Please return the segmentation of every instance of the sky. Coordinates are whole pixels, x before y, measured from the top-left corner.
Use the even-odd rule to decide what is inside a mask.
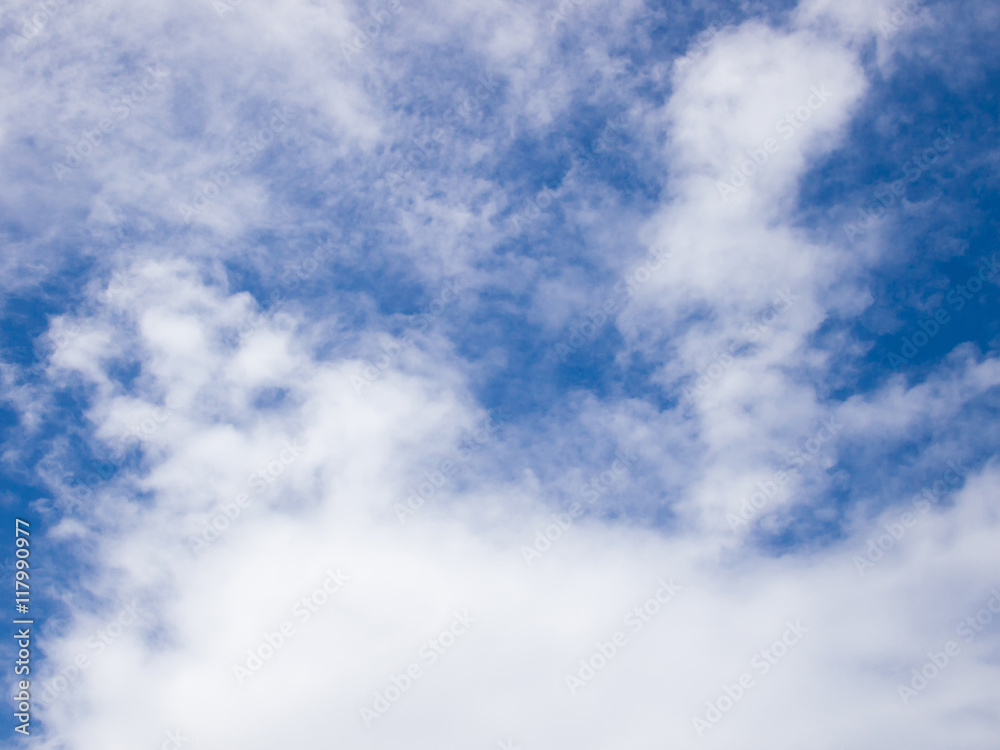
[[[1000,461],[1000,133],[1000,5],[972,0],[704,2],[478,0],[470,3],[207,0],[129,4],[114,0],[9,0],[0,11],[0,349],[0,550],[10,628],[0,647],[7,710],[0,747],[69,750],[319,747],[512,750],[994,749],[1000,732]],[[19,673],[15,593],[18,558],[29,561],[30,673]]]

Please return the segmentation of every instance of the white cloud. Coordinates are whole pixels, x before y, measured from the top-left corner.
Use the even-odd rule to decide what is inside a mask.
[[[776,747],[798,747],[825,716],[845,717],[827,733],[833,744],[905,741],[912,747],[937,747],[952,728],[938,716],[951,705],[980,706],[994,680],[978,647],[969,649],[907,709],[898,699],[895,685],[990,595],[989,556],[1000,533],[1000,521],[989,502],[998,469],[988,468],[955,493],[955,508],[927,513],[877,567],[860,577],[853,560],[877,525],[860,523],[851,538],[827,550],[772,559],[696,528],[659,533],[584,517],[568,528],[541,560],[528,567],[519,549],[551,521],[543,489],[535,482],[513,485],[488,464],[402,525],[387,510],[402,497],[413,473],[431,465],[478,416],[458,374],[439,364],[417,375],[401,363],[358,398],[349,384],[350,359],[317,360],[295,345],[296,328],[267,325],[234,350],[218,342],[246,309],[245,297],[203,283],[191,267],[180,264],[140,267],[112,309],[99,306],[88,324],[137,356],[148,410],[170,395],[178,407],[145,441],[146,465],[96,493],[84,539],[102,573],[88,587],[104,601],[136,601],[148,613],[98,655],[84,640],[115,607],[96,615],[69,599],[77,616],[66,635],[47,639],[50,666],[65,665],[81,651],[95,658],[43,713],[51,739],[78,748],[156,744],[161,733],[179,728],[195,747],[313,745],[331,736],[353,745],[482,745],[515,735],[526,746],[602,747],[640,740],[701,747],[692,722],[747,672],[754,686],[706,737],[718,747],[743,747],[748,733]],[[237,364],[257,347],[258,335],[290,362],[267,379],[292,394],[282,405],[247,418],[246,407],[261,380]],[[205,552],[192,553],[189,537],[242,491],[251,499]],[[625,635],[619,652],[574,696],[565,679],[619,630]],[[367,726],[359,713],[413,663],[421,674],[390,710]],[[106,440],[122,432],[124,399],[106,388],[90,413]],[[288,621],[295,627],[285,643],[242,685],[233,671]],[[338,567],[350,578],[307,622],[292,611]],[[450,626],[456,611],[475,618],[475,624],[431,662],[426,643]],[[683,589],[647,622],[628,616],[672,577]],[[798,621],[808,632],[764,674],[760,655]],[[88,361],[66,360],[84,376],[107,384],[98,352]],[[274,462],[287,438],[306,445],[302,454],[279,468]],[[984,747],[992,732],[986,723],[965,728],[967,745]],[[273,481],[257,494],[251,479],[262,468]],[[120,500],[141,487],[149,501]],[[207,391],[220,397],[210,409],[200,397]],[[128,418],[142,414],[132,395]]]
[[[568,180],[558,207],[587,238],[587,262],[628,270],[631,245],[666,246],[673,254],[616,322],[630,347],[653,361],[660,385],[676,389],[738,340],[747,346],[700,397],[671,410],[641,399],[575,393],[545,416],[519,416],[402,525],[392,509],[487,416],[472,394],[478,371],[438,332],[415,335],[359,395],[351,382],[393,339],[383,331],[346,329],[350,303],[339,299],[320,316],[301,302],[257,319],[250,294],[230,292],[224,260],[239,259],[273,278],[297,250],[248,239],[253,230],[322,229],[359,254],[351,214],[322,222],[277,198],[288,180],[314,169],[331,195],[371,188],[392,239],[389,263],[406,260],[433,290],[454,276],[474,290],[494,284],[533,298],[527,316],[553,327],[596,293],[579,270],[558,268],[562,240],[537,229],[551,256],[505,258],[498,250],[513,234],[497,217],[521,195],[481,169],[523,132],[546,134],[579,96],[602,104],[621,83],[623,68],[612,52],[639,8],[628,4],[601,29],[606,7],[581,6],[553,35],[540,8],[504,4],[406,8],[350,63],[338,49],[365,9],[244,3],[218,20],[207,3],[177,27],[179,50],[154,34],[173,11],[130,12],[101,33],[171,68],[161,102],[153,101],[57,196],[39,174],[0,196],[8,211],[32,205],[82,212],[117,253],[98,268],[125,270],[108,288],[87,287],[77,312],[51,320],[50,386],[87,383],[89,428],[108,453],[140,445],[142,454],[80,501],[62,475],[49,474],[54,497],[39,507],[70,512],[51,535],[71,542],[96,573],[80,591],[60,594],[73,617],[63,632],[46,632],[46,683],[81,652],[94,658],[41,714],[48,732],[39,747],[153,747],[178,728],[193,748],[294,746],[491,747],[512,736],[526,747],[747,747],[747,737],[779,749],[822,746],[990,747],[997,730],[986,699],[998,681],[988,659],[997,632],[988,630],[907,706],[895,688],[987,600],[1000,520],[991,504],[999,469],[989,462],[915,524],[862,576],[854,559],[898,512],[903,478],[892,476],[844,517],[835,505],[816,510],[843,524],[843,539],[777,556],[730,529],[725,517],[834,418],[844,425],[753,521],[772,534],[839,488],[833,458],[861,446],[886,458],[908,438],[955,419],[999,381],[996,361],[960,351],[922,386],[897,381],[837,406],[822,391],[836,354],[813,341],[825,319],[859,312],[870,298],[854,278],[875,251],[822,244],[793,223],[796,190],[812,165],[837,149],[867,87],[858,47],[877,29],[877,7],[806,3],[786,30],[751,21],[721,32],[688,64],[675,69],[673,93],[660,111],[633,107],[637,138],[668,167],[663,201],[650,219],[633,207],[607,218],[618,199],[609,187]],[[26,59],[27,103],[5,109],[3,125],[62,144],[101,117],[94,93],[122,80],[109,42],[85,70],[66,65],[92,40],[99,10],[67,5]],[[382,95],[419,74],[427,89],[454,84],[435,68],[432,44],[461,43],[500,81],[489,108],[446,133],[435,160],[395,185],[375,184],[431,125],[382,110]],[[296,111],[295,129],[272,171],[237,175],[181,235],[177,207],[227,157],[229,145],[260,130],[262,113],[287,103]],[[604,498],[571,524],[533,566],[521,554],[619,450],[637,457]],[[575,696],[565,680],[620,630],[626,635],[613,659]],[[388,712],[366,727],[361,712],[414,662],[422,672]],[[755,682],[702,740],[693,725],[745,672]],[[967,437],[918,450],[912,465],[931,472],[971,450]],[[100,651],[87,640],[134,598],[144,614]],[[305,621],[294,608],[339,568],[349,580]],[[248,681],[233,673],[278,632],[289,621],[294,631]],[[422,647],[450,627],[458,611],[477,621],[431,662]],[[683,587],[648,623],[628,617],[672,578]],[[808,632],[764,673],[757,657],[799,623]],[[734,193],[719,193],[749,152],[768,156]],[[783,295],[792,302],[752,336],[744,330]],[[574,32],[586,40],[587,53],[567,62],[558,45]],[[36,422],[47,397],[20,393],[12,400]],[[608,515],[616,506],[642,509],[636,519]],[[41,85],[46,65],[60,70],[54,85]],[[956,710],[977,715],[956,729]]]

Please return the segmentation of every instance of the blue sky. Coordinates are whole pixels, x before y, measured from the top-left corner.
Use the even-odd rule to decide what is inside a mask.
[[[453,5],[185,1],[147,6],[16,2],[0,14],[2,325],[0,336],[3,520],[32,522],[33,734],[4,736],[10,747],[313,746],[333,735],[354,746],[678,747],[816,746],[815,723],[836,724],[820,747],[994,747],[997,734],[997,632],[988,603],[996,586],[1000,310],[998,9],[989,3],[802,0],[798,3],[488,2]],[[581,664],[664,579],[682,582],[681,592],[579,691]],[[350,577],[258,670],[247,661],[334,570]],[[811,631],[764,675],[747,665],[800,617]],[[437,660],[417,656],[424,642],[468,609],[480,620]],[[912,674],[952,638],[962,651],[918,690]],[[132,605],[141,613],[103,650],[87,644]],[[396,701],[385,692],[413,661],[426,670]],[[760,681],[735,702],[725,689],[748,668]],[[968,641],[959,623],[985,610],[991,620]],[[81,653],[94,661],[67,679],[67,666]]]

